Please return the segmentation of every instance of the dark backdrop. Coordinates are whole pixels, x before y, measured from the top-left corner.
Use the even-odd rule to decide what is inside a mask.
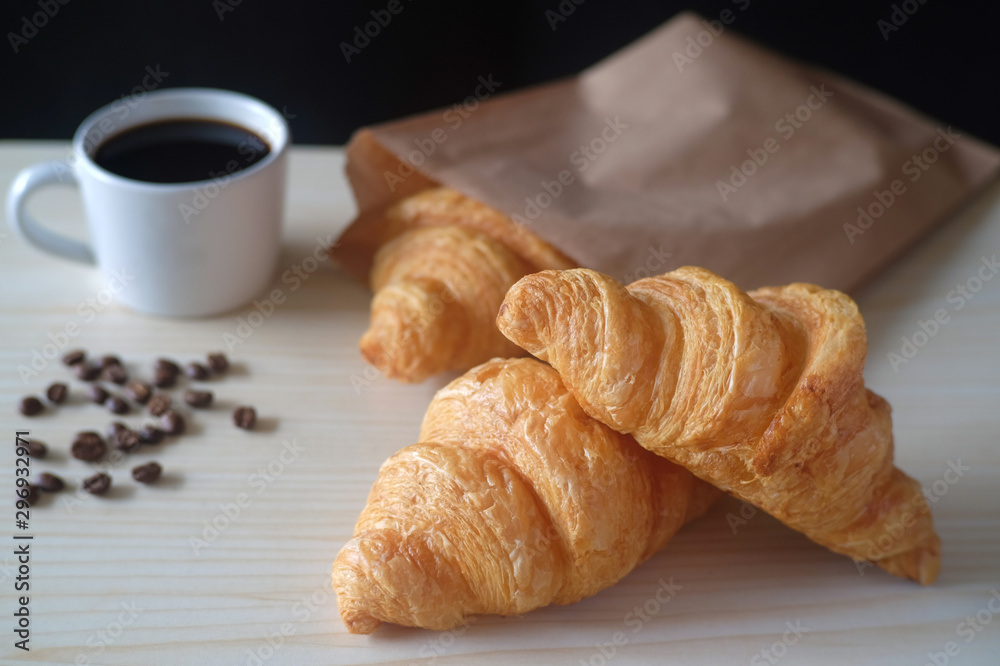
[[[936,118],[994,143],[1000,143],[998,78],[995,67],[1000,63],[997,4],[932,0],[837,2],[730,0],[639,2],[628,0],[512,0],[448,3],[425,0],[397,0],[403,9],[347,62],[339,43],[353,41],[355,29],[372,20],[371,12],[385,10],[390,1],[159,0],[108,2],[81,0],[0,0],[0,27],[5,35],[0,53],[0,137],[66,139],[87,113],[142,84],[148,67],[166,74],[160,87],[215,86],[250,93],[289,113],[296,143],[343,143],[357,127],[453,103],[472,93],[479,75],[492,75],[506,91],[576,72],[642,35],[687,7],[711,19],[728,7],[748,5],[730,28],[777,50],[849,76],[892,95]],[[905,23],[885,37],[877,21],[890,19],[895,4],[898,11],[912,10]],[[560,11],[575,10],[552,28],[550,12]]]

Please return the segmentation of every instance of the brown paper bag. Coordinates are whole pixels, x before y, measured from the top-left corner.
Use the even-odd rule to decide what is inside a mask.
[[[514,93],[491,95],[503,85],[484,74],[464,104],[359,131],[348,146],[347,173],[361,212],[333,252],[350,272],[366,282],[374,251],[384,240],[378,214],[391,203],[435,184],[447,185],[505,212],[583,265],[628,281],[684,265],[705,266],[745,288],[802,281],[849,291],[943,219],[998,171],[1000,151],[944,124],[938,124],[881,95],[856,84],[788,60],[708,24],[693,14],[684,14],[576,77]]]

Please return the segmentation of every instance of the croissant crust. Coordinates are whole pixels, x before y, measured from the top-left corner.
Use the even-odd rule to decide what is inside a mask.
[[[631,437],[616,432],[585,415],[553,369],[533,359],[494,360],[476,367],[440,391],[429,406],[418,443],[403,449],[383,464],[351,539],[341,550],[332,569],[342,619],[352,633],[372,633],[382,621],[442,630],[464,623],[471,614],[519,614],[551,603],[570,604],[614,583],[663,546],[684,523],[704,513],[719,492],[685,470],[641,448]]]
[[[862,373],[866,351],[864,323],[854,302],[843,293],[801,283],[746,292],[705,269],[686,267],[624,287],[610,277],[589,270],[547,271],[524,277],[508,292],[497,321],[500,331],[529,352],[553,365],[587,413],[618,431],[632,434],[642,446],[679,464],[723,490],[761,508],[829,549],[860,560],[872,561],[893,574],[930,584],[938,574],[941,546],[919,484],[894,466],[890,404],[864,387]]]

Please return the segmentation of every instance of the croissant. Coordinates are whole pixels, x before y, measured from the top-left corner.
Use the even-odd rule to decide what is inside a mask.
[[[643,279],[624,287],[612,278],[589,270],[547,271],[522,278],[508,293],[496,321],[502,332],[529,352],[553,365],[587,414],[621,432],[632,434],[642,446],[679,464],[723,490],[753,504],[832,551],[877,564],[892,574],[931,584],[939,569],[940,543],[919,484],[894,466],[890,408],[886,401],[865,388],[862,377],[866,348],[865,326],[854,302],[843,293],[801,283],[746,292],[705,269],[686,267],[660,276]]]
[[[508,288],[524,275],[545,268],[573,267],[572,261],[502,213],[448,188],[435,188],[410,197],[389,208],[382,223],[382,244],[375,256],[369,282],[376,293],[372,303],[370,325],[359,343],[363,357],[387,376],[409,382],[420,382],[431,376],[449,370],[464,370],[493,357],[521,356],[525,352],[505,339],[495,328],[495,314]]]
[[[682,468],[641,448],[634,440],[593,420],[582,411],[553,368],[532,359],[492,360],[473,369],[438,392],[427,411],[418,443],[403,449],[383,464],[351,539],[338,554],[331,573],[343,621],[351,633],[371,633],[383,622],[442,630],[464,623],[471,614],[512,615],[547,605],[573,603],[612,584],[666,544],[684,523],[703,514],[720,493]]]

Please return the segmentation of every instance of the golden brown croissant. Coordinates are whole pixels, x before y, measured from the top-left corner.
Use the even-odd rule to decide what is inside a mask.
[[[484,235],[453,226],[414,229],[401,235],[381,248],[376,256],[371,281],[375,293],[371,307],[371,323],[358,345],[365,359],[391,377],[411,382],[420,382],[430,376],[449,370],[464,370],[494,356],[512,357],[524,355],[523,351],[500,334],[495,325],[496,313],[508,288],[531,269],[499,243]]]
[[[574,263],[546,243],[498,211],[447,188],[435,188],[410,197],[389,208],[381,225],[383,244],[375,255],[369,282],[375,292],[371,312],[371,324],[359,343],[363,357],[390,377],[416,383],[446,370],[464,370],[495,356],[519,356],[524,352],[501,336],[494,325],[495,314],[507,289],[523,275],[545,268],[571,267]]]
[[[474,368],[437,393],[427,412],[418,444],[403,449],[383,464],[351,539],[338,554],[332,575],[342,619],[352,633],[372,633],[382,621],[442,630],[464,623],[467,616],[479,614],[517,614],[553,603],[569,604],[611,585],[667,543],[684,523],[702,514],[720,493],[677,466],[642,449],[634,440],[591,419],[580,408],[552,368],[533,359],[493,360]]]
[[[624,287],[610,277],[589,270],[547,271],[522,278],[508,293],[497,320],[500,330],[532,354],[551,363],[588,414],[621,432],[631,433],[642,446],[682,465],[718,487],[761,508],[831,550],[875,563],[893,574],[931,584],[939,569],[940,547],[927,504],[916,481],[894,467],[889,403],[865,388],[862,377],[866,348],[865,326],[854,302],[845,294],[805,284],[760,289],[747,294],[707,270],[687,267]]]

